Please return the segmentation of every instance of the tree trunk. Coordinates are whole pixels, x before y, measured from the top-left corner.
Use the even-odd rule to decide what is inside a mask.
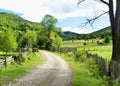
[[[111,17],[114,15],[114,11],[112,15],[110,10],[110,17],[111,15],[110,19],[111,18],[110,22],[111,21],[112,34],[113,44],[113,49],[112,56],[112,60],[114,60],[120,63],[120,0],[116,0],[116,10],[114,19],[112,18]],[[109,0],[111,1],[113,0]],[[111,4],[110,3],[110,5],[111,5]]]
[[[5,68],[7,68],[7,52],[6,50],[5,58],[5,62],[4,65],[5,63]]]
[[[115,80],[120,81],[119,76],[119,67],[115,65],[117,64],[120,64],[120,0],[116,0],[116,8],[115,13],[114,15],[113,6],[113,1],[115,0],[109,0],[109,11],[110,19],[112,34],[112,41],[113,45],[112,48],[113,52],[112,50],[112,57],[111,61],[109,65],[109,75],[112,80]],[[114,72],[114,70],[116,66],[116,70]],[[109,82],[109,85],[111,85],[111,82]],[[118,74],[116,74],[117,71]]]

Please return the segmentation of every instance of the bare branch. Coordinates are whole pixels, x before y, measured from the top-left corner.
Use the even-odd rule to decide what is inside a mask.
[[[91,19],[86,18],[85,17],[86,21],[87,22],[81,23],[79,27],[83,27],[81,28],[86,27],[87,29],[87,25],[89,25],[93,28],[94,28],[93,25],[96,20],[102,16],[107,13],[109,13],[109,11],[108,11],[106,12],[105,12],[99,15],[98,16]]]
[[[78,5],[84,1],[86,0],[78,0],[77,6]]]
[[[97,1],[101,2],[109,6],[109,3],[104,0],[94,0]]]
[[[100,0],[101,2],[109,6],[109,3],[103,0]]]

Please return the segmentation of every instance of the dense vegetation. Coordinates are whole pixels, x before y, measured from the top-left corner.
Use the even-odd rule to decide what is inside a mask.
[[[43,47],[48,49],[48,48],[53,45],[52,44],[50,40],[50,35],[52,31],[55,35],[54,34],[55,39],[61,32],[61,29],[55,26],[55,24],[57,21],[57,19],[50,15],[46,15],[40,23],[31,22],[27,20],[25,20],[18,16],[14,14],[2,13],[0,13],[0,31],[1,39],[7,39],[7,37],[10,37],[13,35],[14,37],[14,39],[13,41],[12,37],[10,41],[18,42],[17,43],[16,47],[22,48],[27,47],[27,48],[34,47],[39,47],[39,48]],[[4,36],[6,38],[1,38],[4,37],[2,36],[8,32],[8,29],[11,35],[7,34],[9,35]],[[0,40],[0,44],[3,45],[3,43],[2,42],[6,40]],[[12,45],[14,44],[16,43],[12,43]],[[2,50],[1,47],[0,50]],[[13,34],[11,33],[15,33]],[[8,41],[7,43],[9,43]]]

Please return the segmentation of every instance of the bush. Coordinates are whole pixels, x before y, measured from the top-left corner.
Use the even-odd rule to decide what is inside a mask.
[[[95,62],[95,59],[91,58],[88,58],[85,62],[87,70],[88,68],[89,70],[89,71],[92,75],[97,77],[97,78],[101,77],[98,75],[100,74],[99,69]]]
[[[104,42],[107,43],[105,44],[110,43],[110,39],[107,35],[107,37],[105,37]]]
[[[72,52],[68,52],[67,55],[69,57],[75,57],[75,54]]]
[[[87,45],[86,41],[85,43],[84,41],[83,45]]]
[[[78,50],[75,55],[75,61],[85,62],[84,61],[86,60],[86,54],[85,50]]]

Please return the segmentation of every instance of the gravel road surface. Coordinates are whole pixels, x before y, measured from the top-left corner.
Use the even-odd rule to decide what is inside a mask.
[[[71,86],[72,84],[72,73],[71,69],[70,69],[68,64],[60,57],[50,52],[46,51],[40,51],[46,58],[46,62],[45,62],[41,65],[40,65],[26,74],[26,75],[20,78],[17,78],[10,82],[8,82],[2,85],[3,86]]]

